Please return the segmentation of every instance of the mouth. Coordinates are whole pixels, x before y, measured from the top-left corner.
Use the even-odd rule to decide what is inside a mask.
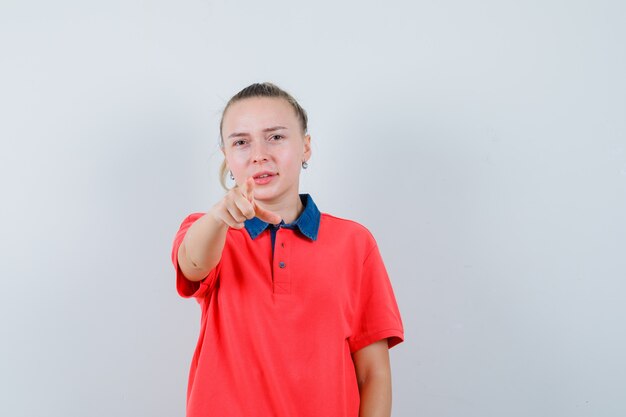
[[[272,181],[272,179],[279,175],[277,174],[279,173],[275,173],[267,171],[263,171],[263,172],[258,173],[253,176],[255,183],[255,184],[262,185],[266,184]]]
[[[263,171],[265,172],[258,173],[253,176],[254,179],[266,178],[272,176],[279,175],[276,173],[277,174],[267,171]]]

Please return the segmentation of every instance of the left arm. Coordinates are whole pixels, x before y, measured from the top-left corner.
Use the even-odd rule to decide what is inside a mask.
[[[359,417],[391,417],[391,373],[387,339],[385,338],[362,348],[352,354],[352,358],[355,366],[356,374],[360,395],[360,406]]]

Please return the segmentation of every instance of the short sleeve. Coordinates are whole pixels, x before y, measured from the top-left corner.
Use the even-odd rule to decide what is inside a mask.
[[[388,338],[388,349],[404,341],[404,332],[402,320],[390,280],[377,245],[375,244],[365,259],[362,266],[360,289],[357,296],[356,311],[353,319],[351,335],[348,339],[351,354],[352,353],[374,342]]]
[[[203,213],[193,213],[186,217],[181,224],[174,238],[171,256],[172,261],[176,274],[176,288],[179,295],[185,298],[193,297],[198,298],[207,296],[214,285],[221,263],[221,262],[213,268],[203,280],[199,281],[192,281],[186,278],[183,273],[178,262],[178,250],[190,226],[197,220],[205,214]]]

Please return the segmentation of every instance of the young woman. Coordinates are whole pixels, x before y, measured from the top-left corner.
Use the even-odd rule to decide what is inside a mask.
[[[190,368],[187,396],[187,416],[344,417],[391,416],[391,374],[388,350],[404,340],[403,325],[391,284],[375,240],[367,228],[356,222],[319,211],[311,195],[299,193],[300,171],[307,168],[311,152],[306,113],[291,95],[270,82],[250,85],[231,98],[223,112],[220,128],[221,149],[225,158],[221,171],[221,182],[227,193],[205,213],[192,213],[184,219],[174,239],[172,254],[178,293],[184,297],[195,297],[202,310],[200,334]],[[228,190],[224,177],[228,171],[237,185]]]

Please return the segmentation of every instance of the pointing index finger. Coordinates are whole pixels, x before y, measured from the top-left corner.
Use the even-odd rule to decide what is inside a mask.
[[[244,197],[253,205],[255,212],[255,216],[262,220],[273,224],[277,224],[281,222],[281,216],[276,213],[270,211],[263,208],[257,204],[254,199],[254,189],[255,185],[253,176],[249,176],[246,180],[241,187],[241,192]]]
[[[254,187],[254,180],[252,176],[248,177],[241,187],[241,192],[245,198],[249,200],[252,204],[253,199]]]

